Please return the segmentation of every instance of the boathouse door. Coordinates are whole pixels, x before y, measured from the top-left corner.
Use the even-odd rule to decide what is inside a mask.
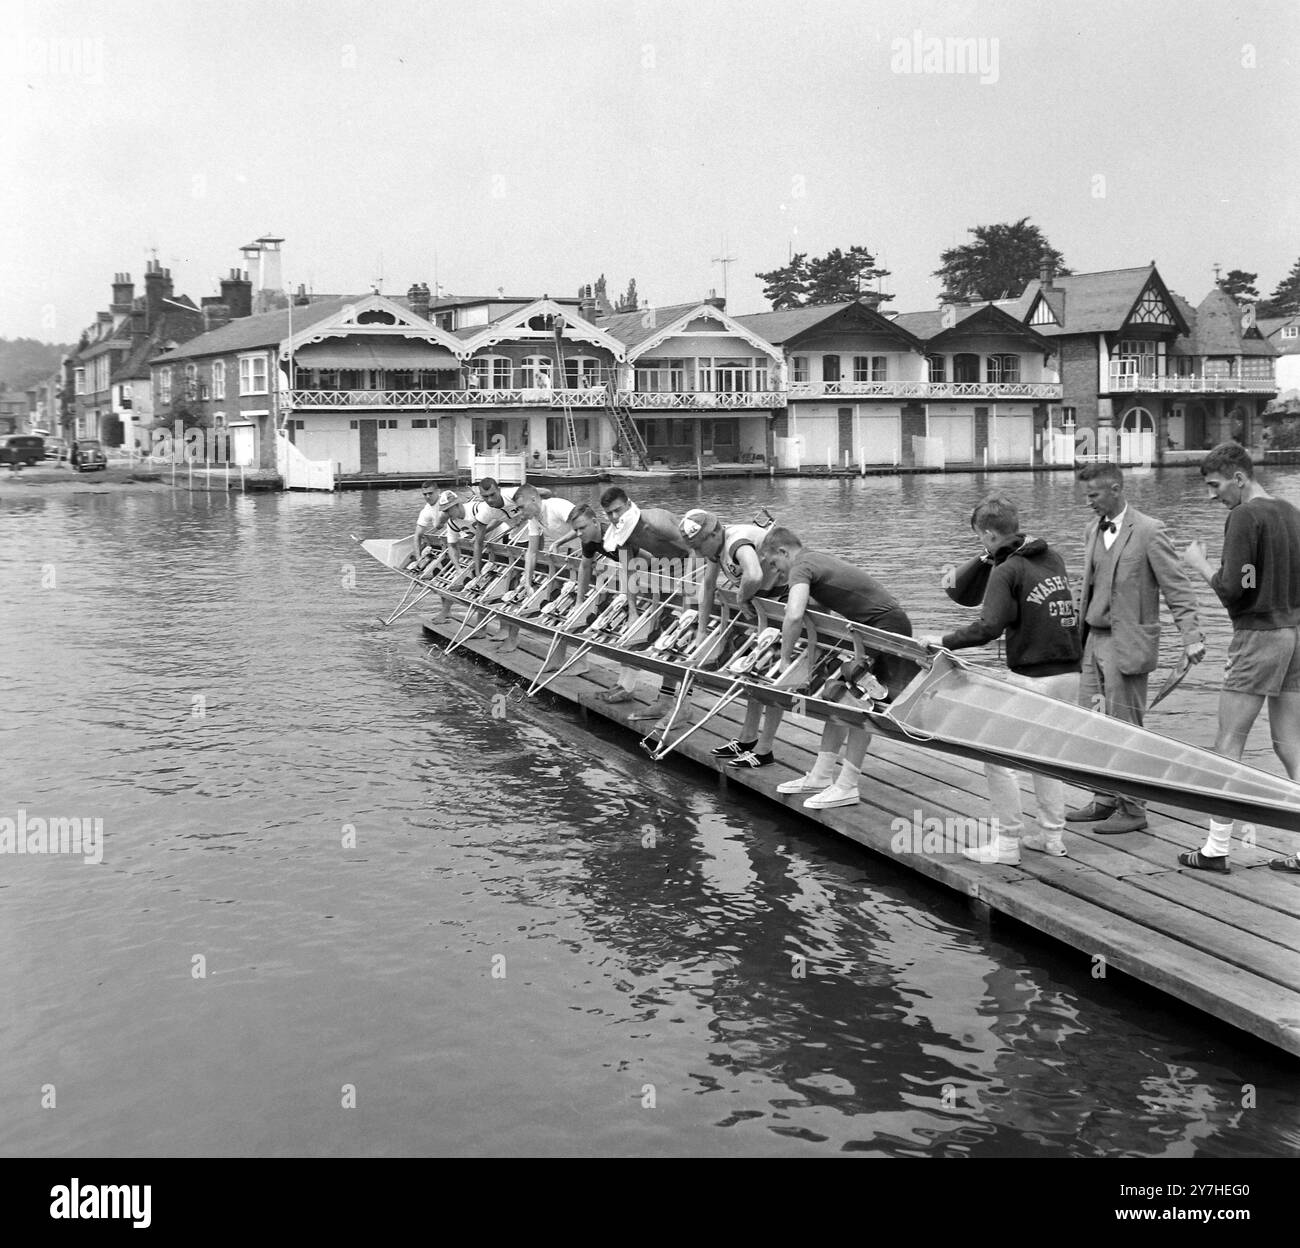
[[[375,473],[379,472],[378,455],[378,421],[373,419],[359,419],[358,425],[360,444],[360,473]]]

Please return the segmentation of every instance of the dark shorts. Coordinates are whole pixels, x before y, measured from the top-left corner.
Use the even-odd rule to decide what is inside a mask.
[[[1281,693],[1300,692],[1300,626],[1266,630],[1240,629],[1234,631],[1225,666],[1223,690],[1271,697]]]

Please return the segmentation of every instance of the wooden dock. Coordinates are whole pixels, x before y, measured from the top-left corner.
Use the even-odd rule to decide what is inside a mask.
[[[1020,866],[976,866],[957,853],[897,852],[896,828],[930,818],[963,820],[990,815],[982,769],[978,764],[876,736],[863,769],[860,805],[820,811],[803,810],[804,795],[779,795],[777,785],[811,769],[821,732],[818,721],[787,715],[776,743],[777,762],[768,768],[741,771],[725,767],[711,756],[710,749],[735,735],[744,707],[738,702],[693,734],[676,753],[790,810],[969,897],[981,913],[1003,913],[1076,949],[1094,966],[1111,967],[1291,1054],[1300,1056],[1300,878],[1268,869],[1268,860],[1300,850],[1300,835],[1259,826],[1253,847],[1234,840],[1230,875],[1212,875],[1178,867],[1176,853],[1203,844],[1205,817],[1157,804],[1148,810],[1149,830],[1117,837],[1092,837],[1086,824],[1067,827],[1068,858],[1023,852]],[[650,722],[629,720],[656,694],[658,680],[643,672],[635,703],[606,704],[595,696],[615,683],[616,669],[604,662],[591,662],[589,675],[556,679],[547,690],[642,737]],[[518,649],[503,655],[492,639],[470,641],[459,648],[531,682],[546,650],[544,639],[521,630]],[[712,704],[711,696],[697,691],[690,700],[698,712]],[[431,628],[450,641],[459,625],[455,622]],[[1068,804],[1085,804],[1090,794],[1067,789]],[[1032,790],[1026,790],[1027,822],[1033,807]]]

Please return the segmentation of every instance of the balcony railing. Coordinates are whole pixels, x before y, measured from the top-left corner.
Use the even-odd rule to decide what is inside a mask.
[[[566,403],[573,408],[600,409],[607,405],[609,393],[604,386],[576,389],[537,388],[441,390],[295,390],[289,393],[289,406],[293,409],[415,409],[544,406],[560,411]],[[617,391],[618,402],[633,410],[764,410],[787,405],[784,392],[653,392]]]
[[[712,409],[735,410],[764,410],[786,406],[787,394],[777,391],[703,392],[620,391],[618,396],[621,403],[634,410],[703,410]]]
[[[931,382],[897,380],[885,381],[792,382],[788,392],[790,400],[830,397],[942,399],[960,398],[983,399],[1026,399],[1061,400],[1064,389],[1060,383],[1040,382]]]
[[[1109,379],[1109,387],[1112,392],[1131,393],[1138,392],[1157,393],[1276,393],[1278,389],[1276,378],[1225,376],[1156,376],[1152,375],[1112,374]]]

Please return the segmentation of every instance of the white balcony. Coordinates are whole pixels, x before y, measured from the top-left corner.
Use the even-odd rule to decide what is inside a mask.
[[[767,410],[786,406],[787,395],[783,392],[765,390],[730,392],[698,391],[618,391],[619,402],[634,410]]]
[[[818,399],[836,397],[933,400],[948,399],[980,399],[987,400],[1020,399],[1059,401],[1063,395],[1062,384],[1046,382],[932,382],[898,380],[882,381],[792,382],[787,393],[791,400]]]
[[[1174,393],[1181,394],[1204,393],[1277,393],[1278,387],[1275,378],[1223,376],[1171,376],[1137,375],[1127,372],[1122,374],[1112,373],[1109,379],[1109,391],[1119,393]]]
[[[293,390],[287,402],[292,410],[413,410],[528,407],[547,407],[559,411],[566,405],[578,409],[600,409],[606,407],[610,393],[604,385],[574,389],[538,388],[435,390]],[[653,392],[617,391],[618,402],[634,410],[766,410],[787,405],[783,392]]]

